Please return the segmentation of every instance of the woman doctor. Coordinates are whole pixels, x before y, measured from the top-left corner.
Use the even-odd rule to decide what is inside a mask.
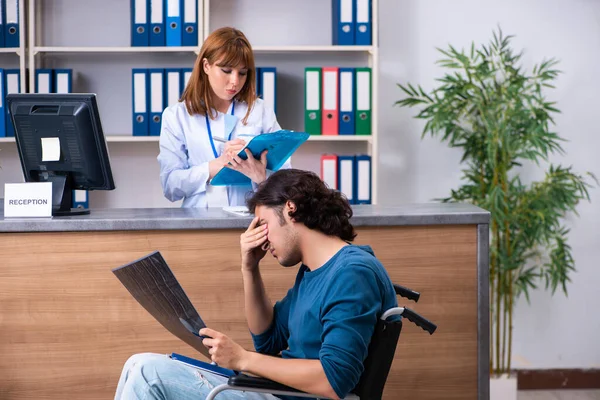
[[[274,111],[256,96],[254,56],[250,43],[241,31],[228,27],[215,30],[203,44],[180,102],[165,109],[163,113],[160,140],[160,152],[157,158],[160,165],[160,178],[165,197],[171,201],[183,200],[182,207],[217,207],[245,205],[245,194],[267,178],[269,173],[266,169],[266,150],[259,161],[250,155],[244,160],[236,156],[248,140],[259,134],[280,130]],[[252,188],[248,186],[211,186],[210,181],[222,167],[235,169],[252,180]],[[281,168],[290,168],[289,159]]]

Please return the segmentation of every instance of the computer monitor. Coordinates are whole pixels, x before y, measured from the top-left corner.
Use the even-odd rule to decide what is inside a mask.
[[[72,208],[72,194],[74,189],[85,190],[115,190],[106,142],[101,125],[95,94],[9,94],[6,98],[14,128],[17,148],[26,182],[51,182],[53,195],[53,216],[88,214],[90,209]]]

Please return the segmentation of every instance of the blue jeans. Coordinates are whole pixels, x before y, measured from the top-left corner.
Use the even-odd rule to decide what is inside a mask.
[[[125,364],[119,380],[114,400],[124,400],[137,399],[141,400],[150,399],[204,400],[213,388],[226,382],[227,378],[215,375],[171,359],[166,355],[150,353],[135,354],[127,360]],[[276,396],[269,394],[227,390],[219,394],[215,400],[236,400],[241,399],[264,400],[279,400]]]

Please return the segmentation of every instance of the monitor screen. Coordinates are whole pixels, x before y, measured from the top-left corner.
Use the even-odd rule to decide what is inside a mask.
[[[102,129],[95,94],[9,94],[6,99],[15,130],[15,137],[23,171],[26,182],[53,182],[53,215],[69,215],[86,213],[90,210],[71,209],[72,192],[74,189],[87,190],[111,190],[115,188],[111,170],[107,145]]]

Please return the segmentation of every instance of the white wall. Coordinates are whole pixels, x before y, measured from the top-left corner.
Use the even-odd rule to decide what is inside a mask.
[[[548,92],[548,97],[556,101],[562,113],[556,117],[556,131],[570,141],[563,146],[567,154],[552,161],[574,166],[580,172],[591,171],[600,177],[600,137],[598,129],[598,94],[600,90],[600,2],[589,0],[507,0],[503,1],[457,0],[382,0],[380,33],[381,59],[380,91],[381,97],[380,181],[391,183],[381,190],[380,197],[385,204],[422,202],[448,195],[450,190],[460,184],[459,153],[431,138],[419,139],[423,123],[412,118],[416,110],[393,108],[392,104],[403,96],[396,83],[417,83],[429,90],[436,85],[435,79],[444,72],[433,63],[440,57],[435,47],[446,48],[448,43],[460,48],[470,46],[471,41],[487,44],[498,23],[506,34],[514,34],[513,47],[524,50],[524,65],[529,67],[545,58],[555,57],[560,60],[559,68],[565,72],[558,79],[556,90]],[[591,190],[592,203],[582,203],[579,208],[580,218],[568,218],[570,238],[577,269],[569,286],[569,298],[557,293],[553,298],[543,290],[532,292],[530,306],[523,298],[518,302],[515,315],[513,365],[522,368],[600,368],[600,314],[597,307],[600,302],[600,266],[598,250],[600,243],[600,189]],[[528,178],[539,178],[539,171],[531,168],[524,173]]]
[[[471,42],[486,43],[499,23],[506,34],[515,34],[514,48],[525,50],[524,62],[528,67],[544,58],[555,57],[561,60],[559,67],[565,72],[559,79],[557,89],[549,94],[563,112],[556,119],[558,132],[570,141],[564,145],[567,156],[555,159],[567,165],[572,163],[580,171],[592,171],[600,177],[600,137],[596,131],[598,110],[595,96],[600,90],[598,67],[600,60],[600,2],[591,0],[506,0],[502,2],[474,0],[380,0],[380,186],[379,197],[382,204],[426,202],[447,195],[451,188],[458,187],[460,175],[459,153],[431,138],[419,140],[423,124],[412,118],[416,110],[394,108],[392,104],[403,96],[395,83],[418,83],[430,90],[442,72],[434,63],[438,56],[435,47],[444,47],[449,43],[459,47],[469,47]],[[597,249],[600,242],[600,235],[595,227],[600,225],[600,189],[591,191],[593,204],[583,203],[579,208],[580,218],[570,218],[568,222],[572,230],[570,238],[578,272],[573,275],[568,299],[559,294],[553,297],[540,290],[531,294],[532,305],[518,302],[515,319],[514,365],[525,368],[577,368],[600,367],[600,315],[598,311],[600,274]],[[324,0],[259,0],[246,3],[232,0],[213,0],[214,23],[211,28],[224,24],[234,24],[245,31],[254,45],[265,45],[283,42],[287,44],[328,44],[329,29],[322,28],[330,19],[329,2]],[[94,207],[152,207],[175,206],[162,198],[156,161],[157,143],[110,143],[110,154],[118,190],[111,192],[92,192],[91,202]],[[354,65],[361,60],[360,55],[259,55],[256,63],[281,67],[279,98],[282,126],[301,130],[302,96],[302,70],[309,65]],[[130,55],[109,56],[116,67],[104,73],[100,57],[70,55],[66,58],[55,56],[46,59],[48,66],[72,66],[79,71],[82,85],[111,100],[100,101],[102,121],[113,132],[129,126],[128,113],[131,93],[125,91],[124,100],[112,95],[121,83],[108,84],[96,76],[130,68]],[[127,45],[129,32],[111,28],[106,38],[86,38],[50,31],[44,45],[59,45],[68,40],[77,40],[77,45]],[[366,144],[329,145],[320,143],[306,143],[307,148],[296,158],[295,167],[317,170],[318,154],[330,150],[341,152],[366,151]],[[0,144],[0,183],[20,181],[22,176],[14,144]],[[107,6],[92,10],[96,21],[107,20],[101,15],[113,6],[128,9],[128,3],[117,0],[106,0]],[[189,56],[159,57],[164,66],[194,61]],[[0,55],[0,66],[15,68],[17,64],[13,55]],[[135,65],[158,63],[147,56],[135,59]],[[51,12],[52,18],[68,18],[67,9]],[[531,168],[525,174],[531,178],[540,175]],[[57,0],[52,4],[60,4],[70,0]],[[256,23],[263,16],[268,23]],[[311,21],[308,27],[298,21]]]

